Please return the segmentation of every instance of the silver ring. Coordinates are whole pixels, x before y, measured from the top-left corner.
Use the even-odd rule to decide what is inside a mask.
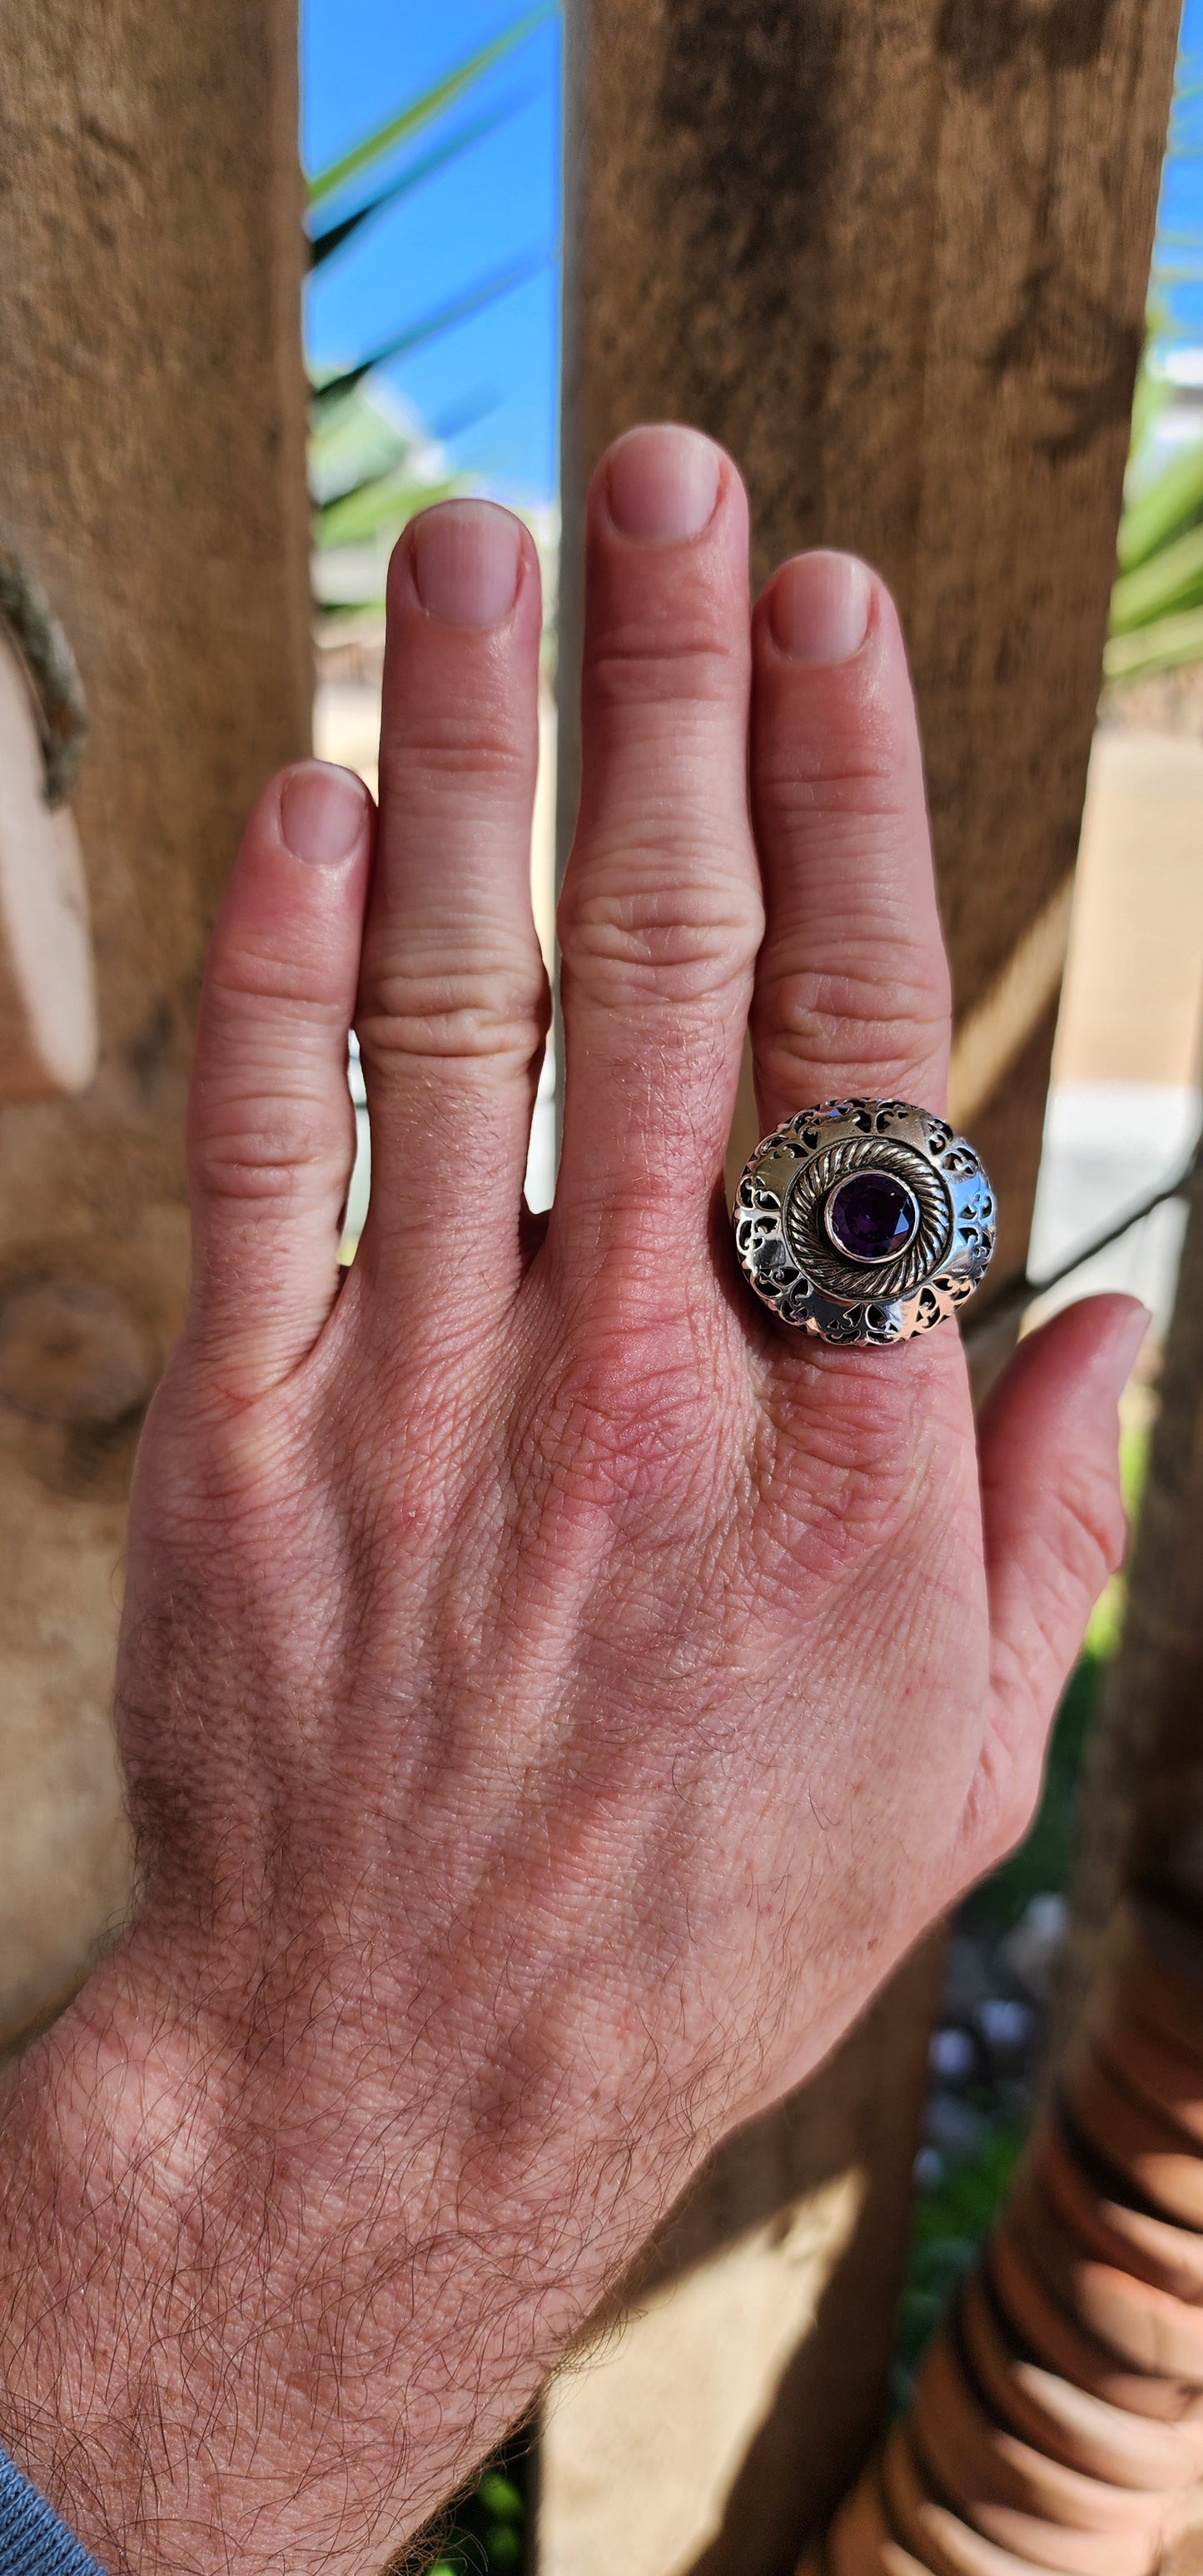
[[[933,1327],[974,1291],[985,1273],[995,1242],[995,1203],[985,1171],[973,1148],[944,1121],[911,1103],[856,1098],[824,1103],[799,1112],[759,1143],[740,1180],[732,1213],[736,1250],[744,1274],[759,1299],[784,1322],[832,1344],[875,1346],[906,1339]]]

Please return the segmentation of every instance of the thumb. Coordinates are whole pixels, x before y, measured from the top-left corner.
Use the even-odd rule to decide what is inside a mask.
[[[1108,1577],[1122,1561],[1127,1533],[1119,1479],[1117,1405],[1149,1322],[1147,1310],[1130,1298],[1109,1294],[1068,1307],[1024,1340],[984,1410],[978,1432],[985,1557],[992,1631],[992,1709],[965,1829],[975,1847],[967,1867],[976,1876],[1022,1837],[1038,1799],[1046,1743],[1056,1705],[1083,1639],[1089,1615]]]

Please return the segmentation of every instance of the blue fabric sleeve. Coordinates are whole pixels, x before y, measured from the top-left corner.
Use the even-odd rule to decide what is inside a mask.
[[[49,2505],[24,2478],[7,2455],[0,2449],[0,2576],[105,2576],[95,2560],[69,2532]]]

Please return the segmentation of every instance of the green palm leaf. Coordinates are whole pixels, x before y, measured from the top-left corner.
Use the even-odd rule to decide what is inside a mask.
[[[371,166],[380,156],[413,136],[468,90],[497,63],[523,43],[556,14],[560,0],[543,0],[543,5],[532,10],[385,121],[346,154],[309,179],[308,196],[310,207],[317,207]]]
[[[1105,647],[1103,662],[1104,676],[1109,682],[1130,681],[1154,672],[1178,668],[1203,659],[1203,606],[1158,620],[1128,633],[1113,635]]]
[[[1172,461],[1147,490],[1125,508],[1117,539],[1117,559],[1121,574],[1127,576],[1193,525],[1203,513],[1203,441]]]
[[[482,280],[389,340],[353,367],[327,379],[313,389],[312,412],[315,426],[320,426],[340,400],[354,391],[371,371],[390,360],[409,353],[462,322],[529,279],[547,265],[554,254],[543,249]]]
[[[1111,633],[1118,636],[1164,616],[1203,603],[1203,526],[1197,526],[1164,545],[1133,570],[1120,576],[1113,587],[1111,607]]]
[[[476,118],[412,163],[402,173],[355,212],[311,237],[310,266],[313,270],[322,264],[384,206],[408,194],[478,141],[483,139],[527,103],[532,93],[528,91],[511,98],[493,110]]]
[[[315,542],[321,548],[369,542],[385,530],[398,533],[412,514],[451,494],[456,488],[456,478],[426,482],[420,481],[406,461],[319,508],[314,517]]]

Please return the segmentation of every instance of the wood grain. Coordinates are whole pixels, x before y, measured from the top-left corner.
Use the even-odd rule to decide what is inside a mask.
[[[80,1101],[0,1110],[0,1536],[0,2031],[15,2031],[69,1984],[126,1900],[127,1858],[109,1716],[127,1478],[141,1409],[181,1320],[188,1262],[181,1110],[205,936],[249,801],[273,766],[307,748],[310,706],[295,12],[284,0],[209,0],[203,9],[166,9],[149,0],[102,12],[72,0],[33,10],[5,0],[0,128],[0,334],[6,358],[0,526],[42,583],[80,662],[92,727],[74,803],[86,865],[100,991],[101,1069]]]

